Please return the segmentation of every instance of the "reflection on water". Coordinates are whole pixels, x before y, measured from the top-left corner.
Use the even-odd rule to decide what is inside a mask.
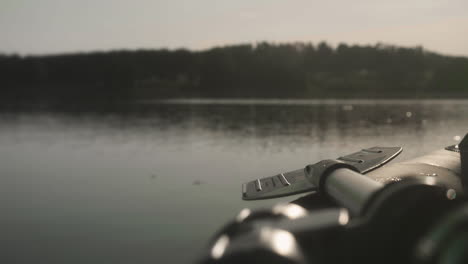
[[[280,201],[291,201],[292,197],[258,202],[243,202],[240,198],[240,184],[253,178],[299,168],[318,160],[336,157],[366,147],[378,145],[402,145],[405,149],[399,160],[409,158],[452,144],[468,131],[468,101],[279,101],[240,101],[224,102],[202,101],[174,101],[129,105],[122,111],[60,113],[40,112],[4,113],[0,115],[0,207],[2,215],[0,219],[1,246],[6,253],[0,257],[2,263],[164,263],[189,263],[194,260],[212,234],[224,223],[244,207],[270,206]]]

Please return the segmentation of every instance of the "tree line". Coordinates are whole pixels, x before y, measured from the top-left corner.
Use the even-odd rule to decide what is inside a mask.
[[[324,42],[315,45],[311,43],[294,43],[278,44],[263,42],[262,43],[225,46],[201,51],[159,49],[155,50],[133,50],[35,56],[0,55],[0,73],[3,101],[14,103],[40,102],[45,103],[67,102],[84,103],[108,103],[176,97],[243,98],[410,98],[468,97],[468,58],[448,56],[426,51],[421,47],[402,47],[380,44],[363,46],[342,44],[333,47]]]

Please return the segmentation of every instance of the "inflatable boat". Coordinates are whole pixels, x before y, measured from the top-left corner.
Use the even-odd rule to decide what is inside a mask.
[[[256,179],[242,185],[242,200],[268,199],[303,193],[304,196],[287,204],[279,204],[270,209],[256,210],[244,209],[229,223],[216,233],[200,260],[201,263],[349,263],[468,263],[468,200],[466,196],[468,188],[468,135],[458,144],[435,151],[414,159],[396,163],[389,162],[402,152],[401,147],[376,147],[366,148],[348,155],[311,164],[295,171],[280,173],[274,176]]]

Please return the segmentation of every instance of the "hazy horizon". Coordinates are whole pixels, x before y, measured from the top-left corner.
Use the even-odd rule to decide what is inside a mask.
[[[361,0],[350,2],[333,1],[321,2],[298,0],[293,2],[277,1],[216,1],[212,0],[188,1],[149,1],[145,0],[129,1],[102,0],[98,1],[20,0],[6,0],[1,4],[0,15],[0,53],[28,55],[33,55],[116,50],[153,49],[167,48],[171,49],[184,48],[192,50],[202,50],[217,46],[265,41],[278,43],[291,42],[311,42],[315,44],[324,41],[334,46],[342,42],[347,44],[372,45],[382,43],[407,47],[422,46],[427,50],[447,55],[468,56],[468,17],[464,14],[468,7],[468,2],[459,0],[439,1],[409,1],[397,0],[381,4],[370,0]]]
[[[0,49],[0,55],[5,55],[9,56],[14,55],[18,55],[22,57],[35,56],[51,56],[73,54],[82,54],[101,53],[125,51],[136,52],[140,50],[167,50],[172,51],[181,50],[185,50],[193,52],[201,52],[217,48],[222,48],[241,45],[251,45],[254,47],[261,43],[267,43],[275,45],[300,43],[305,44],[312,44],[317,47],[321,43],[325,42],[331,47],[335,49],[340,44],[344,44],[350,46],[356,45],[361,46],[370,46],[374,47],[379,44],[392,46],[402,48],[413,48],[422,47],[425,52],[433,52],[445,56],[464,57],[468,57],[468,54],[455,54],[445,53],[437,50],[433,50],[421,45],[415,45],[411,46],[407,45],[400,45],[396,43],[387,43],[383,42],[369,43],[351,43],[343,41],[332,43],[325,40],[314,41],[283,41],[281,42],[275,41],[237,42],[210,46],[205,48],[193,48],[181,46],[169,47],[138,47],[118,48],[79,50],[56,51],[39,53],[30,53],[8,52],[2,52]]]

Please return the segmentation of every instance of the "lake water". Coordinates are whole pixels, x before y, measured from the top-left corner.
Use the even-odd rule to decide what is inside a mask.
[[[291,201],[298,196],[255,202],[241,201],[241,183],[253,179],[303,167],[310,163],[347,154],[366,147],[378,146],[403,146],[405,151],[396,160],[404,160],[456,143],[468,130],[468,101],[454,100],[405,101],[335,100],[173,100],[169,101],[147,102],[125,106],[125,110],[110,110],[102,112],[51,112],[43,111],[3,112],[0,116],[0,263],[193,263],[201,253],[210,237],[225,223],[245,207],[267,207],[279,202]]]

